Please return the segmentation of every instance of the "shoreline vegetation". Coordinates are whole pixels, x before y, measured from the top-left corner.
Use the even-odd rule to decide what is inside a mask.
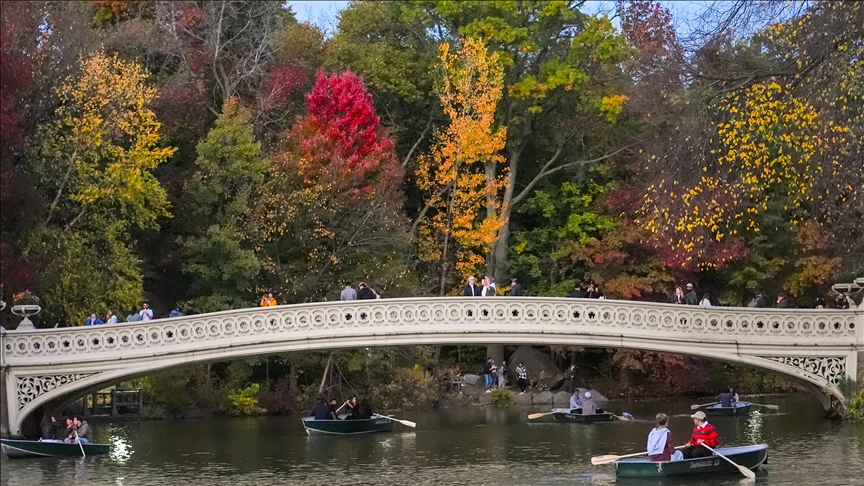
[[[495,396],[484,393],[482,376],[478,376],[486,348],[481,346],[374,348],[327,353],[311,352],[180,368],[123,383],[117,388],[142,390],[148,409],[155,415],[179,416],[196,409],[205,413],[242,415],[294,413],[308,409],[317,396],[342,400],[351,396],[368,397],[378,410],[424,409],[453,406],[528,404],[540,394],[544,394],[542,403],[551,403],[552,397],[563,389],[563,371],[572,360],[576,366],[576,386],[595,389],[608,399],[651,399],[661,397],[689,397],[716,396],[716,392],[733,384],[742,395],[750,396],[777,393],[802,393],[804,389],[771,373],[693,358],[627,350],[532,347],[504,347],[509,354],[528,348],[547,357],[552,364],[533,379],[528,394],[520,397],[512,376],[506,389],[516,392],[496,403]],[[682,376],[694,377],[687,380],[678,380]],[[634,369],[634,361],[643,364]],[[558,365],[551,357],[554,352]]]

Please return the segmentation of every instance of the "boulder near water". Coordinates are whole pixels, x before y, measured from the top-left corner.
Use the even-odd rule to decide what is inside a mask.
[[[508,374],[514,382],[516,378],[515,371],[519,362],[523,362],[527,369],[528,375],[528,379],[533,382],[541,381],[551,385],[563,379],[563,373],[557,368],[556,364],[548,354],[541,352],[529,346],[521,346],[517,348],[508,361]]]
[[[569,401],[572,394],[565,392],[558,392],[553,395],[553,404],[556,406],[569,406]]]
[[[549,391],[542,391],[544,392],[535,393],[532,399],[532,403],[536,405],[551,405],[553,402],[553,394]]]

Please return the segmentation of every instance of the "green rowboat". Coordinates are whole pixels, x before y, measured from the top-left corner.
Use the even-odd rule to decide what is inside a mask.
[[[681,476],[700,475],[713,475],[731,473],[741,474],[739,470],[727,461],[716,455],[711,456],[671,462],[655,462],[645,458],[637,458],[625,459],[615,462],[617,478],[631,478],[652,479]],[[755,469],[767,462],[768,450],[768,444],[760,444],[748,446],[714,448],[718,452],[736,463],[749,469]]]
[[[36,441],[28,440],[0,439],[0,445],[3,451],[9,459],[61,456],[69,456],[78,457],[82,456],[81,445],[86,455],[109,454],[109,445],[105,444],[71,444],[59,442]]]
[[[737,406],[729,407],[723,407],[718,404],[705,408],[705,414],[708,416],[734,416],[749,415],[752,405],[750,402],[739,402]]]
[[[595,414],[589,415],[582,415],[581,410],[577,409],[553,409],[553,420],[560,422],[579,423],[589,423],[608,422],[613,420],[614,414],[601,409],[597,409]]]
[[[351,435],[380,432],[391,432],[393,422],[387,418],[376,415],[369,419],[322,420],[317,420],[312,417],[304,417],[302,420],[305,430],[309,436],[318,435]]]

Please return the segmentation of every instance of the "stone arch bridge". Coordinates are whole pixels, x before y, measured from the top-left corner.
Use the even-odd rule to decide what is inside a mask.
[[[827,408],[841,396],[837,385],[845,377],[856,379],[859,352],[864,350],[864,308],[849,310],[763,309],[689,306],[628,301],[527,297],[466,298],[450,297],[328,302],[245,309],[149,321],[97,326],[7,332],[2,335],[3,435],[19,435],[24,419],[50,401],[175,366],[294,351],[379,346],[434,344],[554,344],[638,349],[691,355],[773,371],[809,384]]]

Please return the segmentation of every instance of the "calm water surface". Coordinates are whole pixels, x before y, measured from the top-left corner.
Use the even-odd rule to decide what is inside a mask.
[[[0,486],[93,484],[98,485],[253,485],[292,484],[337,486],[350,484],[399,485],[465,484],[470,485],[615,485],[614,466],[591,466],[591,455],[642,451],[652,425],[649,421],[618,422],[590,425],[527,422],[527,413],[544,410],[475,408],[396,414],[419,424],[415,430],[394,423],[394,432],[352,437],[306,437],[298,416],[94,423],[96,441],[113,444],[110,456],[16,460],[0,459]],[[819,405],[812,397],[762,398],[758,401],[781,405],[780,413],[756,413],[747,418],[718,418],[713,421],[727,446],[763,442],[769,443],[769,462],[758,475],[757,485],[864,485],[864,426],[821,419]],[[647,419],[660,410],[674,415],[670,425],[677,442],[684,443],[692,429],[688,402],[667,400],[648,402],[614,402],[609,408],[619,413],[628,411],[639,419]],[[629,482],[625,484],[702,485],[754,484],[734,474],[719,478]]]

